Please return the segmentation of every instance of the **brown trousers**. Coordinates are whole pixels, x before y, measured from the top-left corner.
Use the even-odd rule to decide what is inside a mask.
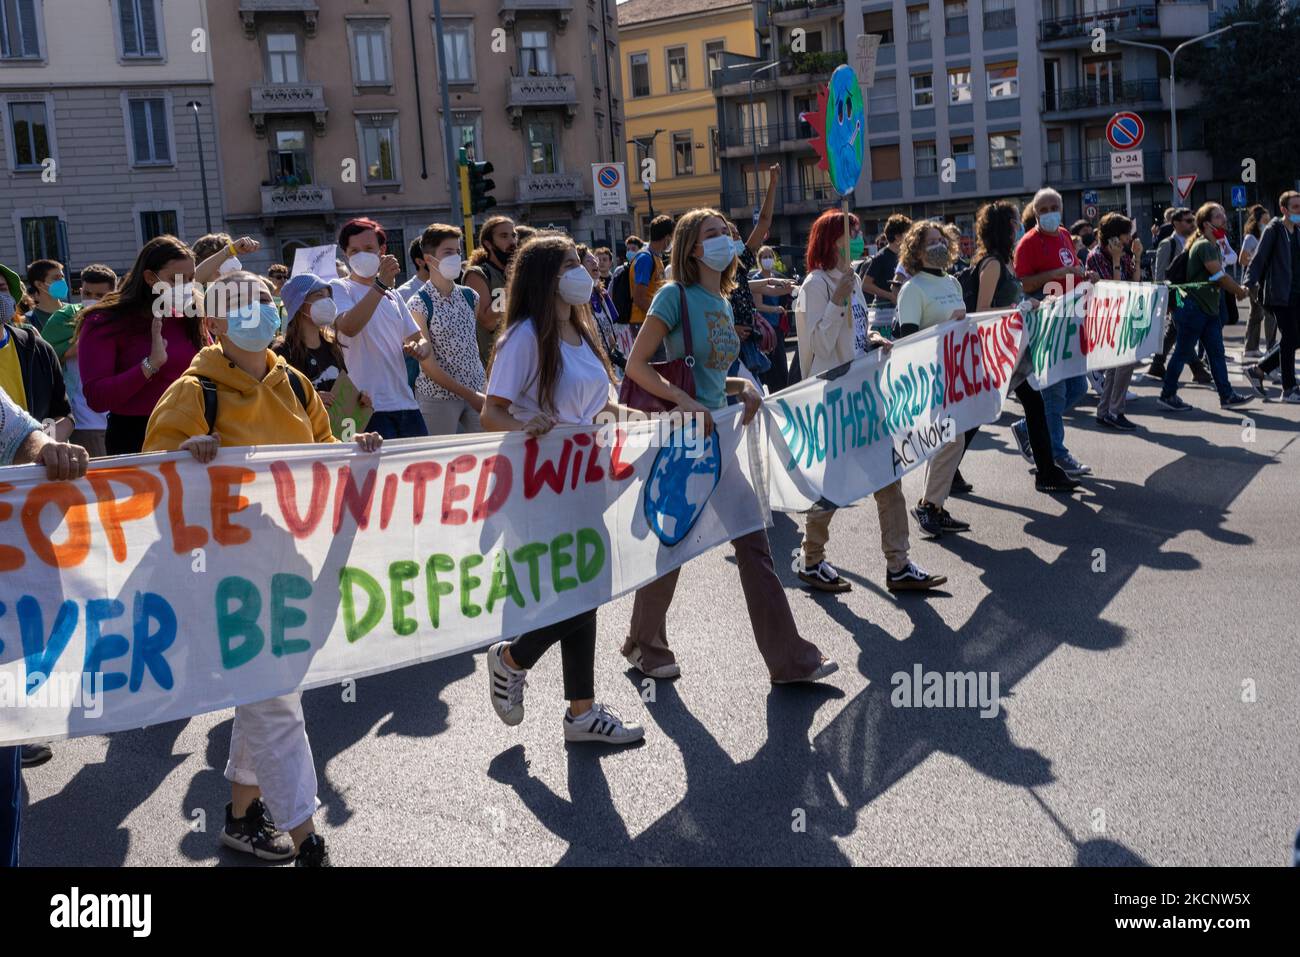
[[[881,545],[889,572],[901,571],[909,562],[909,531],[907,507],[900,480],[874,492],[878,513],[881,538]],[[810,567],[825,559],[825,548],[829,541],[829,527],[834,510],[809,512],[806,517],[803,549],[805,565]]]
[[[775,572],[766,530],[761,529],[731,541],[736,555],[740,581],[757,645],[773,680],[791,680],[807,676],[820,665],[822,655],[817,647],[800,636],[781,582]],[[681,569],[675,569],[636,591],[629,636],[623,645],[623,655],[629,655],[635,647],[640,649],[643,667],[655,668],[676,660],[667,642],[666,619]]]

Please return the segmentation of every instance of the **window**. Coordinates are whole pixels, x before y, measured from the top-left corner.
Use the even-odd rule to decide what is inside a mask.
[[[1013,63],[990,66],[987,69],[987,91],[988,99],[1018,98],[1018,64]]]
[[[896,145],[870,147],[872,176],[872,182],[895,180],[901,179],[900,147]]]
[[[801,198],[808,200],[828,200],[833,194],[828,172],[819,168],[817,159],[804,158],[799,161],[798,175]],[[746,184],[748,192],[756,197],[755,201],[758,201],[753,179],[747,172]]]
[[[118,12],[118,23],[121,41],[121,54],[123,58],[157,58],[161,56],[159,15],[155,0],[117,0]]]
[[[767,123],[767,104],[763,100],[753,103],[744,102],[740,104],[740,125],[742,132],[744,145],[749,146],[756,144],[761,147],[769,146],[769,129]]]
[[[1122,65],[1119,57],[1110,58],[1085,60],[1083,64],[1084,74],[1084,85],[1090,96],[1091,101],[1097,104],[1113,103],[1122,89]]]
[[[948,77],[949,85],[949,102],[954,105],[971,103],[971,75],[969,67],[949,71]]]
[[[1016,133],[998,133],[989,135],[990,157],[991,168],[1000,169],[1016,167],[1020,165],[1021,157],[1020,134]]]
[[[793,113],[796,118],[798,139],[809,140],[814,138],[815,134],[810,124],[801,117],[805,114],[809,114],[815,111],[816,105],[813,95],[796,95],[793,99]]]
[[[542,120],[535,120],[527,123],[528,153],[529,173],[538,174],[554,173],[559,172],[555,130],[553,122]]]
[[[711,85],[716,71],[722,68],[722,54],[725,48],[725,41],[710,41],[705,44],[706,66],[707,73]]]
[[[932,107],[934,103],[933,78],[931,73],[913,74],[911,78],[912,88],[912,103],[914,108]]]
[[[805,52],[812,53],[824,52],[824,33],[819,29],[808,29],[805,35]]]
[[[975,170],[976,166],[973,137],[969,136],[955,137],[951,140],[951,147],[955,170],[959,172],[970,172]]]
[[[40,169],[44,159],[51,156],[50,132],[45,101],[35,102],[11,102],[8,109],[10,138],[13,144],[13,163],[16,170]]]
[[[0,0],[0,59],[40,59],[39,23],[40,19],[36,0]]]
[[[720,152],[718,130],[716,126],[711,126],[708,131],[709,135],[710,167],[712,172],[719,172],[720,168]]]
[[[898,110],[897,87],[896,77],[879,77],[873,86],[867,90],[868,100],[868,115],[877,114],[881,115],[896,114]]]
[[[602,83],[599,33],[594,26],[589,26],[589,52],[592,88],[598,90],[602,87]]]
[[[865,13],[863,19],[865,33],[881,35],[881,46],[894,43],[892,11],[885,10]]]
[[[985,31],[1014,29],[1016,25],[1015,12],[1015,0],[984,0],[983,26]]]
[[[649,138],[635,138],[636,163],[633,175],[637,180],[641,180],[644,161],[647,159],[655,159],[654,142]]]
[[[908,38],[910,42],[917,42],[930,40],[930,24],[928,7],[922,6],[916,6],[907,8]]]
[[[158,211],[143,211],[139,213],[142,244],[146,243],[160,235],[178,235],[180,231],[176,210],[160,210]]]
[[[266,35],[267,63],[267,74],[271,84],[291,84],[300,82],[299,58],[296,35],[291,33]]]
[[[274,186],[283,187],[293,187],[312,184],[312,179],[307,150],[307,138],[304,130],[279,130],[274,135],[275,148],[271,152],[271,178]]]
[[[31,262],[38,259],[52,259],[64,263],[68,262],[66,247],[66,230],[61,220],[55,216],[20,218],[19,224],[22,241],[24,258],[21,262]]]
[[[536,75],[554,75],[554,64],[548,32],[541,30],[525,30],[520,32],[519,49],[521,75],[527,76]]]
[[[388,23],[384,21],[353,21],[352,32],[356,86],[388,86],[392,83],[388,51]]]
[[[129,118],[134,165],[170,165],[172,161],[171,154],[166,99],[159,98],[130,98],[128,102]]]
[[[1047,132],[1047,153],[1046,157],[1048,162],[1054,164],[1060,164],[1063,160],[1064,153],[1063,144],[1063,130],[1059,129],[1049,129]]]
[[[453,149],[458,150],[465,147],[468,158],[475,160],[484,155],[481,143],[481,114],[474,112],[466,112],[452,111],[452,127]]]
[[[1085,128],[1084,132],[1086,165],[1086,174],[1088,178],[1109,177],[1110,164],[1109,155],[1111,151],[1105,135],[1105,126],[1091,126]]]
[[[447,83],[474,83],[473,42],[472,23],[449,23],[443,29],[443,46],[446,63]]]
[[[379,114],[362,117],[360,133],[366,185],[396,183],[398,179],[396,131],[396,116],[392,114]]]
[[[692,140],[693,132],[674,132],[672,138],[674,165],[674,176],[694,175],[694,153]]]
[[[668,89],[670,93],[682,91],[688,88],[687,60],[685,47],[673,47],[666,50]]]
[[[966,0],[945,0],[944,6],[945,26],[945,36],[958,36],[967,35],[969,31],[968,23],[967,4]]]
[[[651,91],[648,58],[648,53],[636,53],[629,56],[629,66],[631,93],[633,98],[650,96]]]
[[[936,143],[932,141],[914,143],[915,176],[932,176],[938,173],[938,163]]]

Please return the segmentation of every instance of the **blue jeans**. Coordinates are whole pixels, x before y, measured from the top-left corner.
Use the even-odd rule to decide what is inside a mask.
[[[18,862],[22,798],[21,747],[0,747],[0,867],[18,867]]]
[[[1167,366],[1161,394],[1165,398],[1175,395],[1178,388],[1178,378],[1185,364],[1193,358],[1198,343],[1204,347],[1208,364],[1221,400],[1225,400],[1233,391],[1229,381],[1222,335],[1222,313],[1207,315],[1189,297],[1174,313],[1176,339],[1172,354]]]
[[[1054,459],[1060,459],[1069,454],[1064,442],[1065,436],[1064,413],[1073,408],[1088,392],[1087,376],[1075,376],[1061,381],[1042,390],[1044,408]]]
[[[423,418],[417,408],[409,410],[374,412],[367,426],[367,430],[379,433],[384,439],[393,439],[428,436],[428,432]]]

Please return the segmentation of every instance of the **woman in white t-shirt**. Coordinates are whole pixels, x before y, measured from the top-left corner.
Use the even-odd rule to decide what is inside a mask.
[[[544,235],[529,240],[515,252],[506,290],[504,329],[493,349],[481,422],[486,431],[521,431],[536,438],[558,425],[591,425],[602,411],[630,418],[639,416],[611,399],[612,373],[589,310],[594,281],[580,262],[574,242],[566,236]],[[597,629],[595,608],[492,646],[488,652],[489,697],[496,712],[507,725],[518,725],[524,717],[523,696],[527,672],[553,644],[560,643],[565,696],[570,703],[563,720],[564,740],[624,744],[642,739],[644,728],[594,700],[594,660]]]

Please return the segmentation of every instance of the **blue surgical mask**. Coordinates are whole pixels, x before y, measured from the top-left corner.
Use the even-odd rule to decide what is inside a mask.
[[[60,279],[49,285],[49,295],[58,300],[64,300],[69,294],[69,287],[66,279]]]
[[[1288,219],[1294,224],[1300,224],[1300,214],[1290,213]]]
[[[1039,228],[1046,232],[1053,233],[1059,229],[1061,224],[1061,213],[1058,211],[1045,213],[1038,217],[1038,222]]]
[[[734,252],[737,257],[741,256],[746,247],[746,243],[740,239],[734,239]]]
[[[735,247],[731,237],[724,235],[719,235],[703,241],[701,258],[704,264],[715,271],[721,272],[727,269],[735,258]]]
[[[251,352],[264,351],[274,339],[279,329],[279,313],[273,303],[256,302],[242,307],[227,316],[227,330],[225,334],[238,348]]]

